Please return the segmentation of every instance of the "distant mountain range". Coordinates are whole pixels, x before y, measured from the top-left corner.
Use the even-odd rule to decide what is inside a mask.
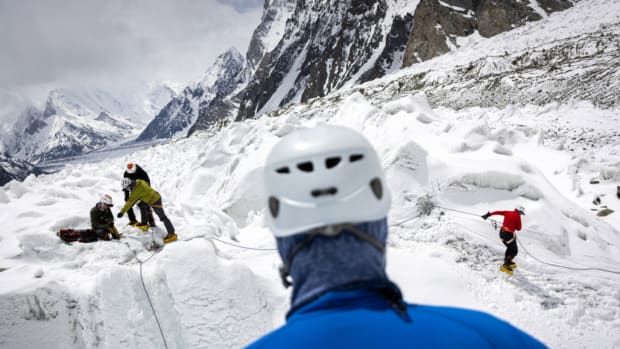
[[[117,96],[108,91],[97,89],[56,89],[51,91],[42,110],[31,106],[24,110],[4,139],[5,150],[12,157],[33,163],[37,163],[76,155],[100,148],[139,133],[148,119],[168,101],[176,95],[168,86],[155,86],[143,94]]]
[[[305,103],[343,88],[352,87],[459,49],[467,40],[487,38],[571,7],[573,2],[566,0],[531,0],[527,2],[480,0],[313,0],[266,0],[261,22],[255,30],[245,56],[234,49],[222,53],[201,79],[176,94],[167,86],[155,86],[147,93],[118,96],[108,91],[57,89],[50,92],[43,110],[32,107],[25,110],[4,141],[6,153],[15,158],[37,164],[102,148],[135,136],[137,142],[188,136],[196,132],[214,130],[228,123],[258,116],[292,104]],[[521,68],[533,68],[543,57],[528,57],[524,54],[500,58],[484,58],[471,64],[471,71],[465,75],[474,80],[489,79],[494,75],[483,73],[496,65],[510,68],[497,74],[511,74]],[[479,84],[463,93],[471,96],[469,105],[488,98],[494,92]],[[431,83],[426,75],[418,77],[421,87],[429,87]],[[430,100],[445,94],[440,90],[430,89]],[[542,101],[549,98],[531,98]]]

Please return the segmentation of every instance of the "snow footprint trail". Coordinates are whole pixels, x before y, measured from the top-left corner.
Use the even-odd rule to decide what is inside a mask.
[[[541,339],[551,347],[581,347],[618,347],[610,343],[620,344],[620,276],[599,271],[576,271],[548,266],[535,259],[524,249],[520,248],[517,262],[519,266],[511,277],[499,271],[503,259],[504,248],[494,230],[490,232],[471,231],[471,226],[478,228],[487,222],[461,224],[460,218],[434,212],[427,215],[408,220],[405,224],[391,226],[390,246],[411,251],[436,251],[431,254],[440,255],[457,263],[445,270],[438,268],[435,273],[460,273],[460,284],[436,282],[438,286],[462,288],[448,290],[436,289],[437,294],[445,293],[450,299],[441,302],[456,302],[457,306],[472,307],[490,312],[509,321]],[[419,279],[411,287],[420,288]],[[575,329],[569,334],[565,333],[567,328]],[[442,277],[438,277],[430,281],[442,281]],[[577,265],[572,261],[567,261],[567,265]],[[546,255],[540,254],[540,259],[544,261]],[[542,312],[546,315],[532,317]],[[449,252],[441,252],[446,246]]]
[[[466,264],[470,269],[475,271],[481,275],[487,282],[495,282],[499,280],[503,280],[524,291],[535,298],[540,305],[547,309],[554,308],[562,304],[562,297],[552,294],[547,290],[539,285],[536,274],[526,270],[529,266],[525,262],[519,261],[519,265],[511,276],[502,273],[499,269],[502,263],[503,252],[497,251],[493,251],[488,247],[481,245],[475,245],[468,242],[462,238],[456,238],[447,241],[446,244],[457,252],[458,256],[455,262]]]

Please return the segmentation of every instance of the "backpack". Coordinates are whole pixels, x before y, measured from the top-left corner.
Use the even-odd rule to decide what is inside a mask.
[[[57,234],[58,237],[65,242],[69,243],[77,241],[85,243],[97,241],[97,235],[95,231],[91,229],[61,229]]]

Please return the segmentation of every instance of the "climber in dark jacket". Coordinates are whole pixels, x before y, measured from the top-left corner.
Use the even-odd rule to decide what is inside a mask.
[[[94,233],[97,239],[106,240],[110,240],[110,238],[117,239],[121,237],[114,225],[114,218],[110,208],[113,207],[113,202],[111,196],[106,194],[97,203],[90,211],[90,218],[92,230]]]
[[[450,307],[415,305],[405,303],[397,285],[390,281],[385,270],[385,253],[388,230],[387,218],[391,200],[379,158],[370,143],[359,133],[351,129],[333,126],[321,126],[290,133],[274,146],[267,158],[264,173],[266,199],[266,223],[274,234],[279,254],[283,262],[280,272],[284,285],[293,287],[291,305],[285,325],[255,342],[248,348],[363,348],[367,349],[390,348],[545,348],[542,343],[508,323],[482,312]]]
[[[138,227],[144,230],[149,226],[153,227],[155,226],[155,222],[152,209],[148,204],[141,202],[137,204],[140,211],[141,218],[140,222],[135,221],[137,220],[132,207],[127,212],[129,220],[129,225]],[[126,165],[126,169],[123,175],[123,178],[128,178],[134,181],[140,179],[146,182],[150,187],[150,178],[145,170],[137,164],[130,162]],[[125,203],[129,198],[129,190],[123,188]]]

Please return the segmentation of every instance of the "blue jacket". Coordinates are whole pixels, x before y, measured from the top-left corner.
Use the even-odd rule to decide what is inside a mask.
[[[328,292],[308,304],[297,309],[290,316],[285,325],[251,344],[248,348],[288,348],[302,349],[335,348],[339,349],[354,348],[368,349],[373,348],[472,348],[476,349],[493,348],[509,349],[546,348],[543,344],[515,327],[486,313],[458,308],[416,305],[406,304],[408,317],[400,314],[383,295],[371,290],[354,290]]]

